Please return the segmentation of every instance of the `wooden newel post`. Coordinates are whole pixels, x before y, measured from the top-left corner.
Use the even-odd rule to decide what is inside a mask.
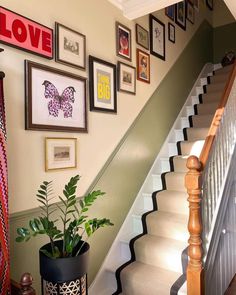
[[[199,160],[196,156],[190,156],[187,161],[187,167],[189,171],[186,175],[185,180],[185,184],[189,196],[188,200],[189,204],[189,215],[188,228],[190,236],[188,243],[189,243],[188,252],[189,260],[187,270],[187,295],[204,295],[204,273],[202,260],[203,256],[202,243],[201,237],[202,231],[201,210],[200,206],[201,198],[201,164]]]
[[[19,295],[36,295],[36,292],[35,291],[31,286],[33,282],[33,279],[30,273],[24,273],[21,278],[20,282],[21,288],[21,292],[20,290]]]

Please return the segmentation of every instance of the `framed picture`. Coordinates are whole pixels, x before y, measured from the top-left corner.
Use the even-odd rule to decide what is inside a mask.
[[[213,10],[213,0],[206,0],[206,4],[210,10]]]
[[[166,16],[167,16],[172,20],[174,21],[175,19],[175,5],[170,5],[172,6],[169,6],[165,8],[165,12]]]
[[[148,31],[144,29],[144,28],[137,24],[136,25],[136,40],[137,44],[143,47],[148,50],[149,50],[149,36]]]
[[[116,84],[116,65],[89,55],[89,69],[90,91],[90,110],[93,111],[93,110],[98,111],[110,112],[117,113],[117,107]]]
[[[86,79],[82,77],[50,67],[26,60],[25,63],[25,83],[26,87],[25,92],[25,128],[28,130],[42,130],[55,131],[78,132],[87,132],[86,93]]]
[[[199,0],[194,0],[194,3],[193,3],[195,10],[197,10],[199,13]]]
[[[82,69],[86,69],[86,37],[80,33],[73,30],[61,24],[57,23],[55,27],[56,31],[56,55],[55,59],[57,62],[65,64],[74,67]]]
[[[168,24],[168,37],[169,41],[172,41],[170,42],[175,43],[175,26],[173,24],[169,23]]]
[[[77,168],[77,139],[75,138],[57,138],[51,137],[53,138],[45,138],[45,171],[55,170],[62,169],[66,169]]]
[[[133,94],[137,93],[136,92],[136,69],[133,67],[127,64],[120,62],[118,62],[118,87],[119,91],[125,92]]]
[[[139,49],[137,49],[137,79],[144,82],[149,83],[150,83],[150,55],[147,53]]]
[[[0,6],[0,22],[1,26],[0,35],[0,43],[2,43],[15,48],[23,50],[27,52],[35,54],[48,59],[53,59],[53,30],[47,27],[24,16],[16,13],[12,11]]]
[[[187,18],[193,25],[194,23],[194,8],[193,4],[192,4],[189,2],[187,2]]]
[[[131,30],[118,22],[116,22],[116,46],[117,56],[119,56],[131,61],[131,51],[132,53],[131,46]]]
[[[163,60],[165,60],[165,26],[162,22],[152,15],[151,14],[149,19],[150,25],[150,53],[159,58]]]
[[[182,28],[184,30],[186,30],[186,5],[185,1],[182,1],[176,4],[175,5],[176,9],[175,20],[176,24]]]

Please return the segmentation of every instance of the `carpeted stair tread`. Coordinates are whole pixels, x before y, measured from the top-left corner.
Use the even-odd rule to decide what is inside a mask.
[[[187,140],[190,141],[204,140],[207,136],[209,129],[209,127],[203,128],[198,128],[192,127],[190,128],[186,128],[186,130]]]
[[[185,191],[186,191],[185,184],[185,177],[186,173],[182,172],[169,172],[165,174],[165,178],[166,188],[168,190]]]
[[[229,73],[227,71],[226,73],[222,73],[217,75],[214,75],[209,77],[210,83],[210,84],[221,83],[226,83]]]
[[[199,156],[200,154],[205,141],[206,140],[199,140],[195,141],[182,141],[178,144],[180,144],[181,155],[192,155]]]
[[[219,92],[223,92],[223,91],[225,87],[225,82],[221,83],[223,82],[219,83],[216,83],[207,85],[206,88],[206,93],[212,93]]]
[[[183,251],[187,246],[187,242],[180,241],[172,239],[146,234],[135,241],[134,246],[135,253],[136,257],[136,261],[137,261],[158,267],[177,272],[181,272],[182,270],[181,255]]]
[[[228,74],[232,71],[233,65],[234,64],[230,65],[229,65],[221,68],[214,71],[214,75],[223,74],[224,73],[228,73]]]
[[[186,166],[188,156],[184,156],[180,155],[178,156],[174,156],[172,161],[174,170],[176,172],[185,172],[185,174],[188,170]]]
[[[158,211],[154,211],[147,216],[146,221],[148,234],[177,240],[185,242],[187,242],[189,236],[187,228],[188,219],[188,215],[174,213],[170,212]]]
[[[180,275],[180,273],[170,271],[160,268],[145,264],[135,261],[122,270],[121,274],[122,286],[123,286],[122,295],[165,295],[170,295],[170,289],[174,281],[176,281]]]
[[[207,127],[209,128],[212,122],[212,120],[214,116],[214,114],[206,114],[202,115],[194,115],[191,117],[192,125],[195,128],[207,128]]]
[[[203,103],[207,103],[218,102],[219,103],[222,97],[223,93],[222,91],[219,91],[215,92],[202,94],[202,101]]]
[[[197,110],[197,114],[200,115],[207,115],[212,114],[213,116],[219,104],[218,100],[217,102],[207,103],[200,104],[196,105]]]
[[[187,192],[176,191],[168,190],[163,190],[165,191],[158,192],[156,195],[157,204],[159,213],[160,212],[162,211],[166,212],[182,214],[188,214],[189,211],[188,204],[187,200],[188,196]]]

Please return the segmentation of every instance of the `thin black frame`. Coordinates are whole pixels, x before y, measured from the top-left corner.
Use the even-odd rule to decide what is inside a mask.
[[[184,30],[186,30],[186,2],[184,1],[182,1],[176,4],[175,5],[175,23]],[[178,20],[178,15],[177,13],[178,9],[178,5],[183,2],[184,12],[183,16],[184,18],[184,25],[180,22]]]
[[[165,15],[171,19],[173,22],[175,19],[175,5],[173,5],[175,4],[171,5],[165,8]],[[172,16],[168,14],[168,8],[171,8],[173,11],[173,17],[170,17]]]
[[[172,23],[168,22],[168,40],[173,43],[175,43],[175,27]],[[174,33],[174,40],[171,39],[170,34],[170,30],[171,28],[169,27],[173,27]]]
[[[118,90],[119,91],[135,95],[136,93],[136,68],[125,63],[118,61],[117,68],[117,70]],[[132,91],[121,89],[121,85],[120,81],[121,75],[121,65],[125,65],[127,67],[131,68],[133,70],[134,78],[134,91]]]
[[[93,56],[89,55],[89,82],[90,102],[90,111],[95,111],[111,113],[117,113],[117,87],[116,80],[117,82],[116,73],[116,65],[101,59],[97,58]],[[99,64],[104,65],[111,68],[113,71],[113,83],[114,87],[113,91],[114,101],[114,107],[115,108],[111,109],[96,107],[94,104],[95,95],[94,90],[94,64],[95,62]]]
[[[212,1],[212,6],[210,2],[209,4],[209,0],[206,0],[206,5],[207,5],[209,9],[213,11],[213,0]]]
[[[195,13],[194,5],[190,2],[188,1],[186,5],[187,5],[186,8],[186,18],[190,23],[194,24],[195,16],[194,11]],[[189,13],[188,15],[189,7],[191,7],[193,12],[193,20],[189,18]]]
[[[150,53],[155,56],[165,61],[165,24],[163,23],[154,16],[151,13],[149,16],[149,23],[150,31],[149,29],[150,37]],[[162,26],[163,30],[163,40],[162,38],[163,46],[163,52],[164,54],[162,55],[154,51],[153,46],[153,40],[154,40],[152,32],[153,32],[153,21],[157,22],[158,24]]]
[[[56,22],[55,25],[55,42],[56,46],[55,55],[55,61],[59,63],[63,64],[84,70],[86,69],[86,36],[68,27],[63,25],[60,23]],[[64,60],[60,58],[59,45],[60,32],[59,31],[60,27],[64,29],[72,32],[77,35],[78,35],[83,38],[84,45],[83,56],[84,54],[83,61],[83,66],[78,65]]]
[[[138,24],[136,24],[136,43],[142,47],[148,50],[149,50],[149,32],[141,26]],[[145,32],[147,36],[147,46],[145,46],[142,44],[138,42],[138,28],[141,28],[144,32],[145,30]]]

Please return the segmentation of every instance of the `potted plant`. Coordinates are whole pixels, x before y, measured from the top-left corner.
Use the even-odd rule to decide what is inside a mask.
[[[36,195],[42,212],[40,216],[29,221],[29,228],[22,227],[17,229],[18,235],[16,239],[17,242],[27,241],[32,237],[39,235],[47,235],[49,239],[49,243],[40,248],[39,254],[40,258],[40,273],[42,280],[42,286],[43,294],[78,294],[83,295],[87,294],[87,274],[89,245],[87,242],[88,238],[100,228],[106,226],[111,226],[113,225],[109,219],[104,218],[100,219],[94,218],[90,219],[86,214],[89,208],[97,198],[103,196],[105,193],[99,190],[94,191],[85,196],[77,201],[76,192],[77,186],[80,176],[76,175],[66,184],[63,190],[63,197],[59,196],[61,203],[56,205],[52,203],[54,196],[53,192],[52,181],[48,182],[44,181],[41,185]],[[57,219],[53,219],[52,215],[57,210],[61,211]],[[60,221],[61,227],[57,227]]]

